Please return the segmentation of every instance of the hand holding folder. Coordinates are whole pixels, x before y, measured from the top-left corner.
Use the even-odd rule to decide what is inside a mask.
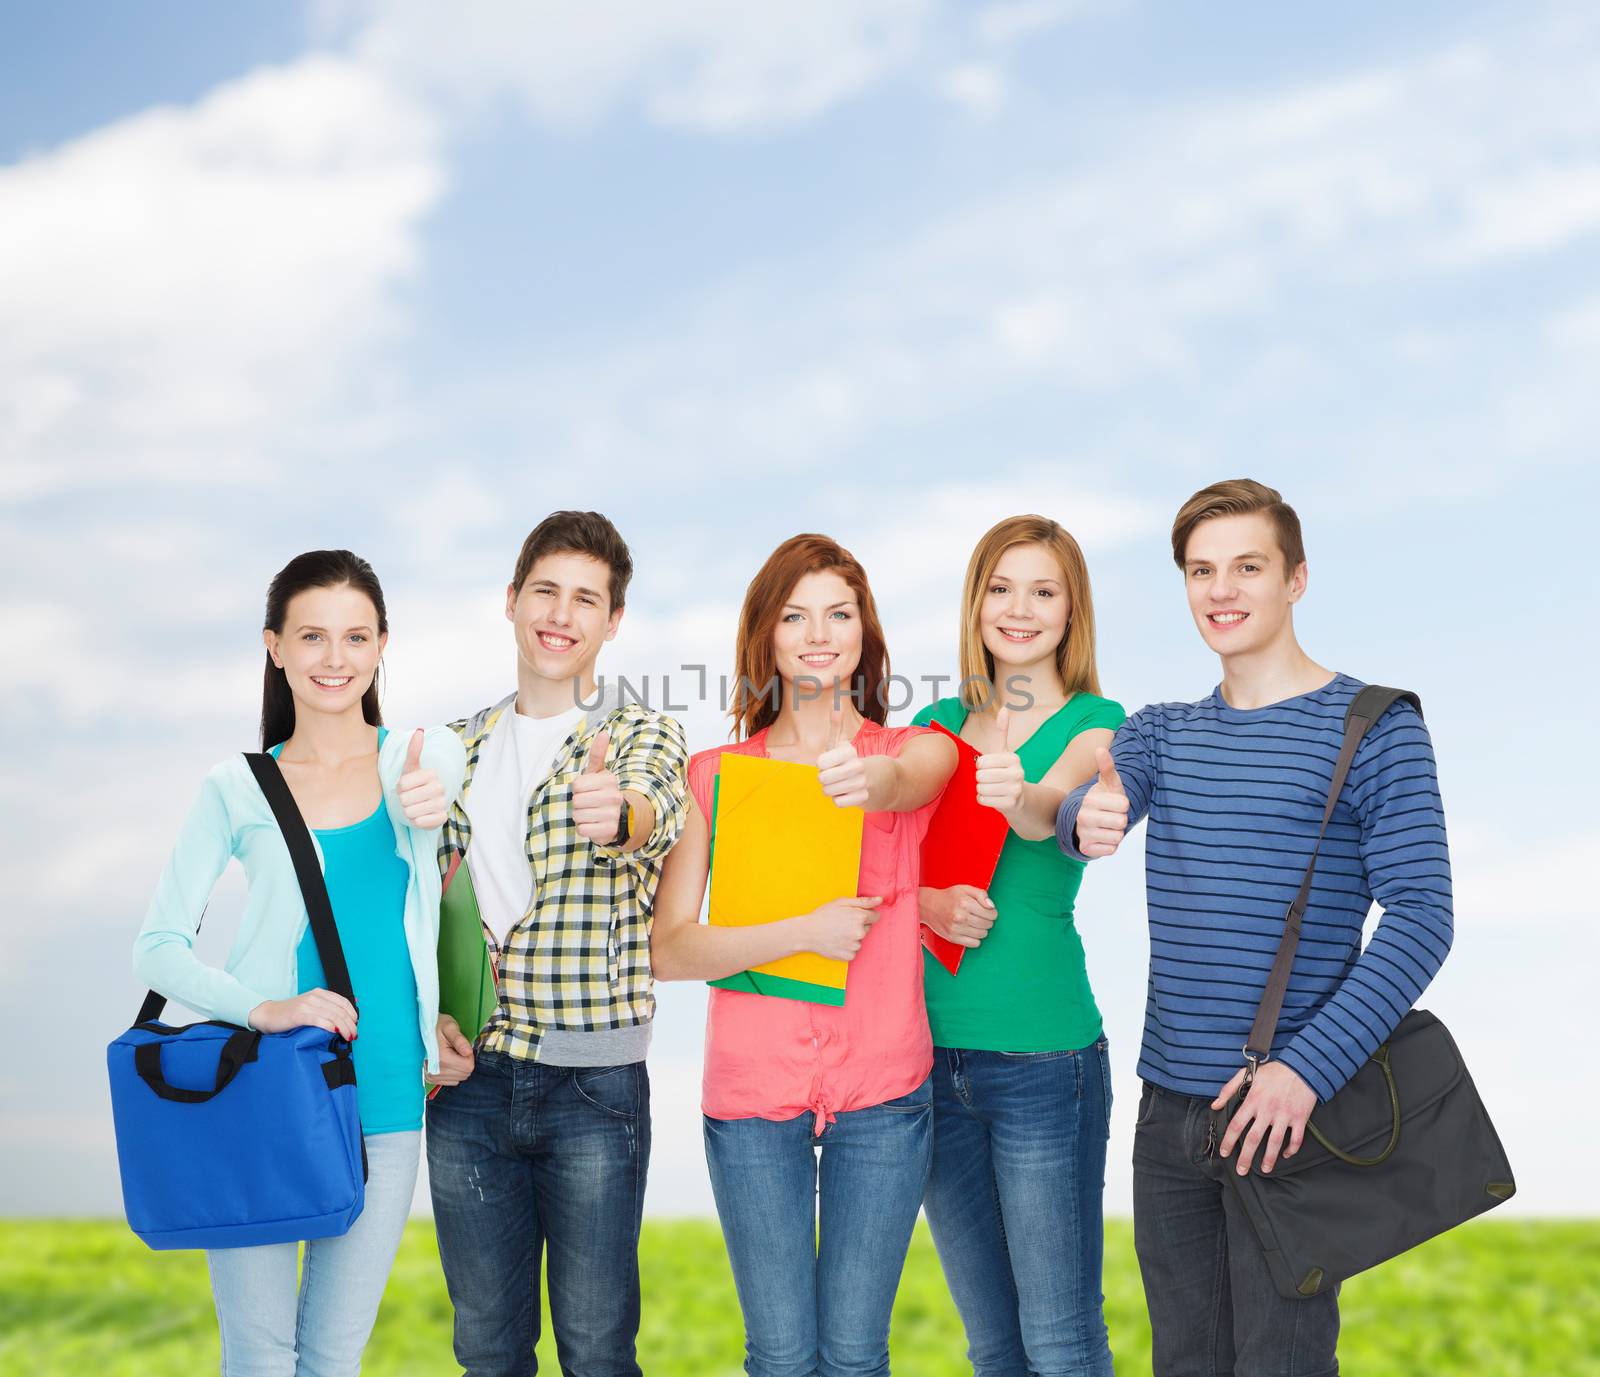
[[[864,814],[860,808],[841,808],[822,792],[816,767],[731,753],[723,756],[714,794],[709,917],[712,924],[735,926],[769,922],[805,914],[832,900],[858,894]],[[711,983],[715,986],[833,1005],[844,1004],[848,963],[809,953],[799,953]]]
[[[922,842],[920,886],[941,889],[964,884],[987,890],[994,876],[1010,828],[1004,814],[977,801],[977,762],[980,752],[938,723],[931,725],[957,743],[958,764],[943,793]],[[922,925],[922,944],[951,975],[957,974],[966,949]]]

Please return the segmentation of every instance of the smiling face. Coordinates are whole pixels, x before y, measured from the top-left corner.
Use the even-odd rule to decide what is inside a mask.
[[[979,628],[983,644],[996,663],[995,681],[1003,683],[1011,673],[1054,658],[1067,629],[1072,609],[1059,564],[1051,552],[1039,543],[1022,543],[1004,550],[989,581],[979,609]]]
[[[594,663],[604,643],[615,636],[623,609],[612,611],[609,604],[610,568],[604,561],[572,551],[543,555],[531,567],[520,588],[511,585],[507,590],[506,617],[513,624],[520,662],[537,677],[559,682],[577,678],[587,687]]]
[[[262,635],[274,663],[283,670],[298,712],[336,714],[361,710],[361,701],[375,675],[387,637],[378,632],[378,613],[368,595],[346,583],[332,587],[307,589],[295,595],[287,604],[281,633],[268,629]]]
[[[1201,522],[1190,534],[1184,556],[1186,590],[1190,609],[1202,636],[1211,649],[1223,657],[1245,655],[1267,648],[1292,632],[1292,608],[1305,591],[1307,576],[1306,564],[1289,569],[1270,520],[1262,512],[1219,517]]]
[[[808,573],[798,581],[781,610],[773,638],[777,674],[788,683],[809,679],[821,684],[830,702],[835,684],[847,685],[860,664],[862,649],[862,624],[858,598],[841,574],[831,571]]]

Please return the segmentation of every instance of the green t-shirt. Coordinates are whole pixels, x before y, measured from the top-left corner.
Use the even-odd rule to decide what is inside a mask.
[[[955,977],[925,952],[925,996],[934,1044],[942,1047],[1011,1052],[1064,1051],[1088,1046],[1101,1034],[1102,1020],[1089,985],[1083,947],[1074,922],[1074,903],[1085,865],[1062,854],[1054,838],[1030,841],[1009,832],[988,895],[998,911],[993,927],[978,948],[967,950]],[[1126,717],[1119,703],[1079,692],[1044,722],[1018,750],[1027,782],[1038,783],[1076,735],[1089,728],[1117,729]],[[958,696],[940,700],[915,716],[915,725],[938,724],[959,735],[968,713]]]

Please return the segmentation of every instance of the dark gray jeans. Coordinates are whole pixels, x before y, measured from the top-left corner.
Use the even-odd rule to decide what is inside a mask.
[[[1133,1152],[1135,1240],[1153,1332],[1154,1377],[1337,1377],[1338,1289],[1309,1299],[1285,1300],[1276,1290],[1249,1223],[1231,1191],[1205,1172],[1210,1101],[1147,1084],[1143,1086]]]

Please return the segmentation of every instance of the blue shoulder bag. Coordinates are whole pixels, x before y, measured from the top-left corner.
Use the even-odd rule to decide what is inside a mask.
[[[146,996],[135,1025],[108,1046],[108,1069],[125,1210],[131,1229],[153,1249],[241,1247],[335,1236],[346,1233],[363,1208],[366,1166],[350,1043],[338,1035],[310,1025],[274,1034],[214,1021],[174,1027],[159,1021],[167,1000],[154,989]],[[245,758],[274,813],[293,861],[329,989],[355,1002],[329,898],[309,833],[274,758],[264,753],[246,753]]]

